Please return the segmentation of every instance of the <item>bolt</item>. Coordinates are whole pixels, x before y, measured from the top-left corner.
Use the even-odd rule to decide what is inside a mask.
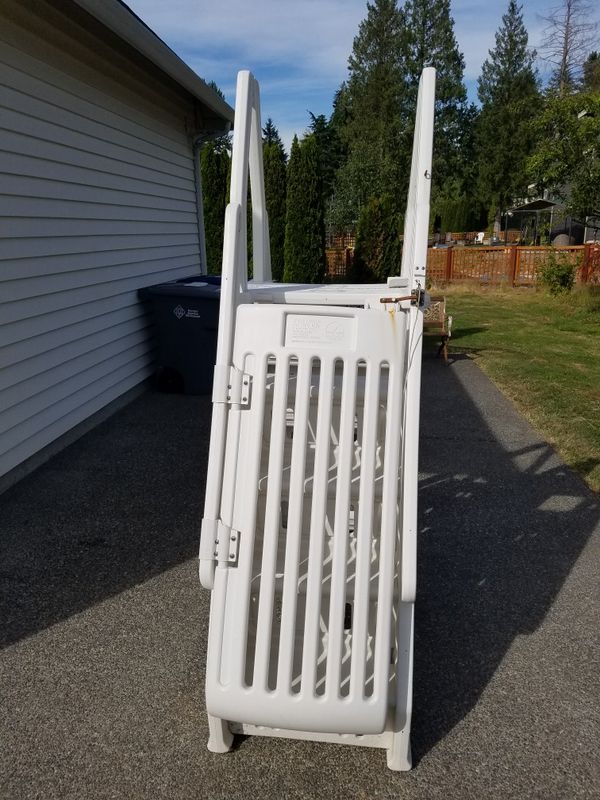
[[[234,560],[235,559],[235,555],[234,553],[230,553],[230,556],[229,556],[231,560]]]
[[[236,541],[236,536],[234,535],[231,536],[231,540],[232,542]]]

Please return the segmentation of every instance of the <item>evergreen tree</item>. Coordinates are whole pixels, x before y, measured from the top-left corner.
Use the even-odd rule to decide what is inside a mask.
[[[226,206],[229,198],[231,134],[225,134],[214,138],[205,143],[200,153],[200,170],[202,190],[205,242],[207,259],[207,270],[209,274],[220,274],[222,265],[222,256],[224,233],[224,220]],[[212,80],[208,85],[224,100],[225,96],[216,83]]]
[[[539,109],[539,92],[534,64],[535,54],[528,49],[528,35],[523,22],[522,9],[515,0],[509,0],[507,12],[502,16],[502,23],[495,36],[495,46],[484,63],[478,83],[478,95],[482,105],[478,124],[477,139],[479,191],[482,200],[489,208],[493,208],[496,219],[517,197],[525,195],[528,181],[525,172],[525,163],[534,145],[530,122]]]
[[[224,232],[224,220],[229,188],[228,176],[230,159],[224,143],[221,139],[208,141],[202,149],[200,155],[200,162],[207,266],[208,274],[220,274],[221,270]]]
[[[583,65],[582,86],[583,91],[600,94],[600,54],[594,50],[588,56]]]
[[[265,199],[269,225],[269,232],[272,274],[274,280],[281,281],[283,276],[284,262],[284,252],[286,217],[286,158],[282,143],[276,128],[270,119],[266,122],[272,126],[269,136],[265,136],[263,148],[263,158],[265,189]]]
[[[288,166],[285,242],[285,257],[284,282],[318,283],[323,280],[325,273],[325,238],[322,185],[319,169],[318,148],[313,135],[307,137],[300,143],[295,135],[292,144]]]
[[[387,194],[380,198],[372,197],[362,209],[357,227],[353,274],[352,279],[357,282],[385,282],[388,276],[400,274],[402,246],[401,239],[401,220],[393,198]]]
[[[285,155],[283,144],[277,128],[272,120],[269,116],[262,130],[263,136],[263,145],[277,145]]]
[[[323,115],[315,115],[309,111],[311,120],[308,131],[316,140],[323,190],[324,208],[326,208],[333,191],[336,172],[341,163],[340,146],[335,126]]]
[[[469,164],[469,136],[475,110],[468,105],[465,86],[463,82],[464,58],[458,47],[454,32],[454,23],[450,13],[450,0],[407,0],[404,6],[405,26],[404,48],[408,89],[404,105],[404,113],[410,124],[407,128],[403,151],[409,153],[412,146],[413,127],[419,78],[424,67],[431,66],[436,67],[436,100],[432,182],[432,203],[436,202],[439,197],[455,196],[464,190],[464,173]],[[411,162],[407,161],[406,174]],[[402,188],[406,192],[404,181]]]
[[[231,140],[232,136],[230,133],[226,133],[213,139],[217,152],[227,151],[228,155],[231,151]],[[216,92],[221,99],[225,101],[226,99],[224,94],[215,81],[209,81],[208,86]]]
[[[343,115],[340,133],[343,147],[347,153],[347,157],[336,178],[334,195],[330,209],[331,220],[338,228],[355,223],[361,208],[371,196],[381,196],[387,192],[395,198],[399,182],[404,180],[404,163],[399,155],[403,122],[401,105],[404,89],[402,51],[403,17],[396,5],[396,0],[375,0],[367,5],[367,17],[361,22],[348,63],[348,80],[337,97],[336,124]]]

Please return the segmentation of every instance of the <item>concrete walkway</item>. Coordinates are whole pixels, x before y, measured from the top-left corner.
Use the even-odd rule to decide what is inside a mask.
[[[467,357],[446,366],[434,359],[426,359],[423,383],[419,575],[413,733],[414,770],[406,775],[387,771],[383,751],[252,738],[241,741],[233,753],[220,757],[207,753],[202,688],[209,597],[197,583],[195,558],[206,462],[210,405],[208,399],[147,393],[0,497],[0,578],[2,590],[0,673],[0,798],[123,799],[268,798],[598,798],[600,794],[599,645],[600,529],[599,500],[554,454]]]

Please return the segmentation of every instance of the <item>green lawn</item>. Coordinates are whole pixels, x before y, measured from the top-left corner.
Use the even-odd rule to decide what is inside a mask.
[[[555,298],[543,291],[524,289],[467,289],[459,287],[446,287],[443,291],[447,298],[447,310],[455,318],[449,352],[468,352],[545,438],[555,446],[566,462],[582,476],[595,491],[600,491],[600,287],[590,290],[575,289],[570,295]]]

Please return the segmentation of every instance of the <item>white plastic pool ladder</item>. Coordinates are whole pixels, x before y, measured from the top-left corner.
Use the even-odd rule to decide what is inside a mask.
[[[200,548],[200,582],[212,591],[206,676],[206,702],[210,731],[208,748],[216,753],[230,750],[234,733],[287,737],[387,748],[389,768],[409,770],[414,606],[416,577],[417,462],[422,332],[422,294],[425,284],[435,81],[435,69],[425,68],[420,81],[401,273],[384,285],[289,285],[271,283],[268,224],[265,210],[258,83],[248,71],[238,74],[230,198],[226,213],[220,313],[206,497]],[[246,213],[249,171],[252,201],[254,281],[247,282]]]

